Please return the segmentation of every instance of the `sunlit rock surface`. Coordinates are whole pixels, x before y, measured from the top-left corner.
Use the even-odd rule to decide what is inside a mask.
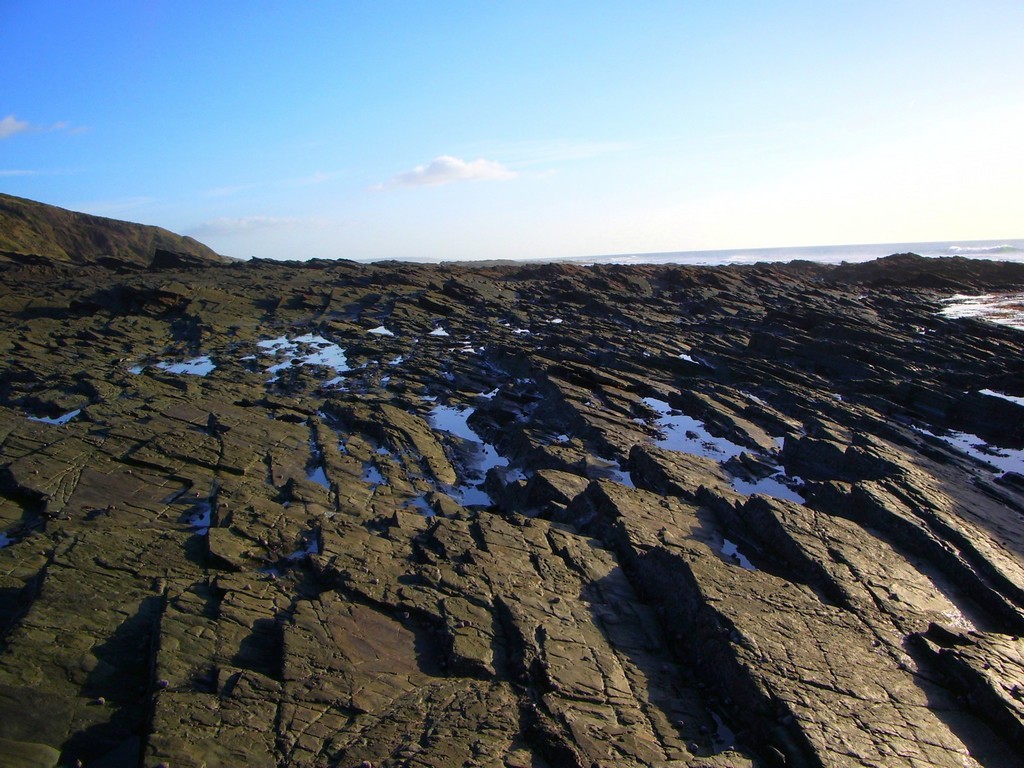
[[[644,267],[359,265],[348,262],[207,264],[165,257],[149,268],[22,258],[4,264],[0,305],[0,764],[18,766],[448,766],[1015,766],[1024,743],[1024,331],[948,311],[950,296],[1021,292],[1022,268],[902,257],[857,266]]]

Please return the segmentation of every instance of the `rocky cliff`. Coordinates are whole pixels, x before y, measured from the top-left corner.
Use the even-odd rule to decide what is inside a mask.
[[[1024,330],[950,312],[950,295],[1024,291],[1024,267],[901,256],[861,266],[644,267],[359,265],[347,262],[196,264],[167,257],[147,271],[38,259],[4,263],[0,305],[0,763],[17,766],[734,766],[1015,766],[1024,746]]]

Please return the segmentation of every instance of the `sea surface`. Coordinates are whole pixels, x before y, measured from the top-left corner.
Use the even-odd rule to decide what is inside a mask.
[[[969,258],[1024,262],[1024,239],[983,241],[962,241],[815,246],[791,247],[620,254],[566,259],[564,261],[586,264],[680,264],[703,265],[746,264],[761,262],[785,262],[800,260],[830,264],[867,261],[898,253],[909,252],[928,257],[942,257],[959,256]]]

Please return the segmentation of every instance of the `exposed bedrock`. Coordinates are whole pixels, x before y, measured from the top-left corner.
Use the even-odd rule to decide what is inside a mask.
[[[113,228],[110,254],[74,254],[71,234],[49,250],[13,249],[0,262],[0,450],[0,762],[14,766],[505,766],[511,768],[646,766],[1019,766],[1024,682],[1024,330],[942,314],[952,294],[1023,291],[1024,270],[981,262],[930,262],[907,255],[867,265],[646,266],[357,264],[350,262],[218,262],[197,248],[182,255],[138,251],[157,234]]]

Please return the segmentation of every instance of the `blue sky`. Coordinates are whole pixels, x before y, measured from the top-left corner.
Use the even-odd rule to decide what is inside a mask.
[[[1024,2],[959,2],[687,2],[254,2],[0,0],[0,43],[6,70],[0,97],[0,191],[82,211],[158,225],[197,237],[228,256],[284,258],[544,258],[618,253],[877,242],[1019,238],[1024,234],[1024,89]]]

